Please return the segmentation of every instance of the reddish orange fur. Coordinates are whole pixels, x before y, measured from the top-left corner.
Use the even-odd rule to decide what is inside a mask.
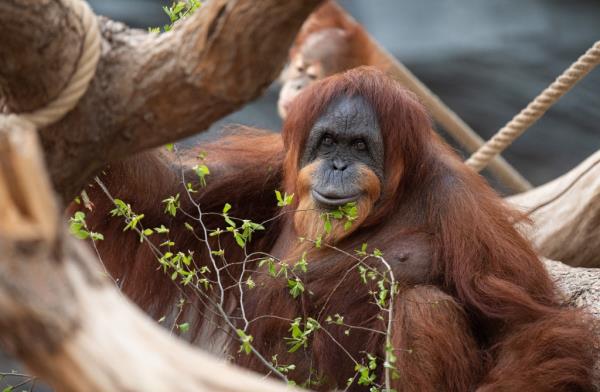
[[[468,317],[462,307],[450,296],[431,286],[418,286],[402,292],[394,307],[396,329],[392,333],[392,345],[396,350],[401,388],[402,391],[426,392],[451,391],[469,391],[481,376],[482,361],[477,343],[470,331]]]
[[[410,332],[394,334],[397,344],[418,347],[411,358],[400,355],[399,370],[406,378],[393,383],[397,391],[426,390],[470,391],[481,385],[482,390],[510,390],[517,385],[521,390],[593,391],[593,367],[596,356],[594,332],[585,312],[561,307],[554,285],[531,246],[511,224],[519,215],[508,207],[480,176],[462,163],[457,155],[434,134],[429,117],[414,95],[374,69],[359,68],[326,79],[308,87],[293,103],[284,125],[283,138],[287,153],[284,163],[284,185],[288,193],[301,191],[298,186],[299,161],[312,125],[332,102],[342,96],[361,95],[375,110],[384,139],[386,181],[370,215],[360,228],[336,245],[350,254],[364,242],[380,249],[391,258],[416,244],[418,249],[431,249],[431,257],[426,274],[413,273],[399,262],[392,264],[399,279],[410,285],[426,283],[433,288],[424,290],[418,285],[406,297],[401,294],[396,305],[398,312],[395,330],[410,326]],[[254,292],[249,314],[301,315],[315,317],[324,305],[326,314],[343,313],[350,324],[381,329],[377,309],[369,306],[369,290],[350,274],[331,298],[330,290],[355,263],[335,250],[319,249],[308,254],[310,270],[303,278],[308,294],[299,303],[285,295],[285,286],[259,277],[261,289]],[[358,333],[349,339],[334,327],[325,327],[330,334],[316,333],[308,356],[325,381],[322,388],[342,387],[351,374],[352,365],[340,350],[327,345],[331,334],[356,356],[362,351],[381,353],[383,342],[378,336]],[[252,325],[250,331],[258,341],[273,342],[287,335],[288,322],[265,320]],[[273,250],[281,256],[297,254],[297,247],[277,245],[293,242],[294,231],[284,224],[283,234]],[[410,304],[411,299],[427,301],[432,298],[451,299],[449,307],[439,306],[425,312],[417,312]],[[240,363],[263,372],[263,366],[251,358],[239,358]],[[297,380],[307,376],[307,369],[301,367],[293,375]],[[289,362],[303,361],[302,355],[285,355]],[[261,346],[268,353],[275,353],[275,346]]]
[[[206,247],[184,228],[184,222],[194,223],[180,212],[175,218],[165,214],[162,200],[179,193],[183,209],[194,215],[196,211],[187,198],[181,176],[181,169],[199,191],[194,197],[205,212],[221,212],[226,201],[233,205],[230,215],[248,218],[258,222],[273,217],[278,211],[274,201],[274,189],[278,189],[282,179],[281,163],[283,156],[281,135],[238,126],[235,132],[215,141],[205,143],[183,153],[182,166],[173,153],[162,150],[143,153],[110,166],[100,177],[114,197],[131,204],[133,212],[146,215],[141,223],[147,228],[154,228],[163,224],[172,231],[167,235],[152,235],[151,240],[157,247],[168,238],[176,244],[172,252],[192,250],[198,265],[207,265],[212,268]],[[123,232],[124,224],[122,217],[111,218],[109,212],[115,206],[93,182],[86,190],[94,206],[93,211],[87,211],[77,204],[71,204],[66,213],[69,217],[80,208],[86,213],[89,229],[103,234],[107,240],[96,243],[103,262],[123,292],[157,320],[171,312],[182,294],[175,283],[159,269],[159,265],[147,244],[140,242],[138,235],[131,231]],[[180,320],[189,320],[192,325],[187,339],[193,340],[209,323],[204,316],[211,315],[201,301],[194,301],[180,316]],[[265,232],[257,232],[249,246],[248,251],[269,249],[275,241],[279,226],[275,223]],[[197,177],[192,168],[197,162],[200,151],[207,153],[204,162],[212,172],[206,177],[207,187],[201,188],[197,183]],[[227,254],[227,260],[234,263],[243,257],[243,251],[230,236],[223,236],[220,241]],[[209,230],[224,226],[222,216],[206,215],[203,219]],[[235,275],[239,276],[238,266],[234,265],[223,271],[224,285],[233,285]],[[196,298],[192,290],[184,289],[183,297]],[[211,243],[212,249],[218,249],[216,240]]]
[[[309,378],[311,366],[322,382],[316,389],[344,388],[346,380],[354,375],[354,365],[345,352],[360,359],[367,352],[384,357],[384,337],[368,329],[385,329],[386,321],[377,317],[381,312],[373,303],[370,283],[364,285],[356,273],[345,274],[357,265],[348,255],[365,243],[382,250],[403,288],[394,305],[392,337],[398,356],[398,370],[403,377],[392,382],[396,391],[428,390],[533,391],[592,391],[596,339],[586,313],[562,306],[552,281],[527,240],[511,224],[516,216],[478,174],[463,164],[457,155],[435,135],[426,111],[413,95],[374,69],[356,69],[312,85],[294,101],[283,129],[283,148],[278,135],[245,134],[200,147],[209,154],[207,163],[211,169],[207,187],[195,195],[205,212],[220,212],[226,200],[235,205],[232,214],[258,221],[276,215],[272,191],[282,185],[286,192],[300,195],[289,208],[290,213],[308,198],[302,196],[307,179],[299,180],[299,161],[313,123],[337,97],[361,95],[375,111],[385,144],[385,181],[367,219],[350,234],[335,243],[344,253],[324,247],[308,253],[309,269],[301,276],[306,288],[301,298],[291,298],[286,279],[274,279],[260,272],[253,276],[257,288],[245,292],[246,315],[253,320],[248,331],[254,338],[254,345],[267,359],[276,353],[280,364],[297,364],[288,376],[301,382]],[[97,209],[87,217],[90,227],[105,234],[107,239],[100,243],[100,252],[113,276],[124,279],[123,290],[157,317],[179,297],[171,281],[156,271],[157,263],[134,233],[121,234],[122,223],[105,217],[110,205],[94,188],[89,194]],[[132,204],[135,211],[146,214],[148,228],[165,221],[160,200],[182,190],[176,162],[149,154],[111,167],[105,180],[115,195]],[[284,214],[265,234],[256,236],[249,250],[269,250],[282,260],[298,253],[293,214]],[[290,354],[284,337],[289,336],[289,320],[299,316],[316,318],[324,327],[315,332],[308,348]],[[206,249],[183,226],[186,216],[172,217],[173,239],[179,248],[195,250],[198,264],[208,264]],[[236,363],[264,373],[269,372],[256,357],[237,353],[238,345],[230,347]],[[343,327],[324,323],[325,315],[344,314],[346,324],[364,327],[346,336]],[[241,249],[229,239],[223,244],[230,263],[239,260]],[[207,223],[211,228],[222,226],[221,219],[208,215]],[[195,333],[206,327],[202,320],[192,326]],[[350,390],[366,390],[355,383]],[[346,350],[331,342],[333,336]],[[232,276],[240,272],[232,265]]]
[[[334,1],[327,1],[318,8],[307,20],[303,25],[290,50],[289,60],[292,65],[295,61],[297,55],[311,58],[308,62],[325,63],[333,62],[334,68],[325,66],[323,77],[327,76],[363,65],[375,67],[385,72],[394,72],[388,59],[383,58],[365,30],[361,25],[349,17],[343,9]],[[316,48],[318,53],[306,53],[305,45],[311,35],[333,30],[342,31],[345,38],[343,43],[339,43],[336,52],[337,57],[342,57],[337,59],[319,58],[327,55],[327,51],[323,52]]]
[[[344,31],[348,34],[349,42],[352,42],[360,32],[361,28],[359,24],[353,23],[343,16],[343,12],[339,6],[333,1],[327,1],[313,12],[303,25],[300,31],[297,35],[293,45],[290,51],[290,59],[293,59],[309,36],[314,33],[329,29],[339,29]]]
[[[299,201],[298,206],[298,211],[294,213],[294,227],[297,235],[313,240],[320,237],[327,242],[335,243],[350,235],[359,227],[360,227],[371,213],[374,203],[379,199],[380,193],[380,182],[374,172],[364,165],[361,165],[360,174],[361,187],[365,192],[357,202],[358,215],[349,229],[344,228],[345,221],[341,220],[331,220],[332,228],[330,233],[326,233],[324,229],[324,221],[321,216],[323,211],[316,204],[310,193],[312,183],[313,173],[315,169],[321,162],[316,160],[299,171],[296,187],[297,192],[296,196]]]

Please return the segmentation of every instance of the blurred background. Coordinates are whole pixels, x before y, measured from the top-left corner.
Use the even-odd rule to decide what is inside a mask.
[[[341,4],[386,48],[413,71],[435,93],[485,139],[489,137],[509,120],[600,37],[600,0],[485,0],[340,0]],[[549,181],[573,167],[600,148],[600,69],[596,69],[569,93],[503,154],[535,186]],[[96,13],[144,29],[169,23],[161,7],[172,3],[167,0],[89,0]],[[236,123],[278,130],[281,124],[275,108],[279,87],[275,82],[261,98],[214,125],[210,133],[228,123]],[[0,373],[18,367],[0,354]],[[20,382],[17,376],[0,380],[0,389]],[[30,383],[17,390],[29,390]],[[36,391],[49,390],[38,385]]]

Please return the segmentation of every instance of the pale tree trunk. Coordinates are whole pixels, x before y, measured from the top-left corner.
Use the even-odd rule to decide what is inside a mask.
[[[59,220],[60,212],[53,200],[50,183],[43,171],[42,156],[38,147],[36,131],[31,124],[0,120],[0,190],[11,190],[0,194],[0,206],[11,213],[0,215],[0,340],[5,348],[20,359],[34,372],[60,391],[70,392],[87,391],[249,391],[289,391],[286,386],[223,363],[171,336],[125,298],[110,279],[104,274],[86,246],[67,234]],[[36,197],[40,193],[47,197]]]
[[[523,227],[524,232],[534,244],[541,255],[577,267],[600,267],[600,150],[568,173],[544,185],[524,193],[509,197],[506,200],[528,214],[532,220],[532,225]]]

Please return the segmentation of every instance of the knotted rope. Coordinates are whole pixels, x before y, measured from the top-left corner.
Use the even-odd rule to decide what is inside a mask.
[[[0,114],[0,232],[3,237],[20,238],[43,238],[54,242],[59,225],[58,208],[53,197],[39,197],[39,193],[51,195],[53,190],[46,174],[37,130],[57,122],[76,106],[79,100],[85,93],[95,73],[101,52],[101,37],[96,17],[86,2],[82,0],[63,0],[63,4],[70,8],[81,20],[85,35],[81,53],[75,70],[66,86],[55,99],[44,107],[28,113],[8,114]]]
[[[67,85],[58,96],[44,107],[29,113],[19,113],[18,116],[33,123],[38,129],[52,124],[63,118],[68,112],[74,108],[87,89],[91,80],[94,76],[101,53],[101,35],[99,30],[96,16],[85,1],[81,0],[63,0],[64,4],[75,12],[80,19],[85,32],[84,40],[81,54],[77,64],[77,67]]]
[[[595,67],[600,63],[600,41],[597,41],[593,46],[564,72],[548,87],[540,94],[509,122],[502,128],[467,160],[466,164],[470,166],[477,171],[481,171],[499,154],[504,150],[521,135],[533,124],[555,103],[578,82],[582,79]]]

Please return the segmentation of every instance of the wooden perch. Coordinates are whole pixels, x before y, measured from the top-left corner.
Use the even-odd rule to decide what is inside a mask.
[[[565,303],[575,307],[585,307],[594,317],[600,321],[600,270],[593,268],[577,268],[571,267],[561,262],[547,259],[543,259],[545,265],[564,297]]]
[[[559,260],[572,266],[591,267],[600,267],[600,150],[568,173],[544,185],[523,193],[505,199],[525,212],[529,212],[533,222],[533,226],[523,228],[525,233],[532,241],[541,255],[552,259]]]
[[[240,0],[236,1],[214,0],[206,3],[194,14],[177,25],[174,31],[160,35],[132,29],[104,18],[100,18],[103,41],[103,53],[94,80],[78,106],[63,120],[40,132],[51,180],[64,200],[70,200],[93,174],[109,162],[118,160],[137,152],[198,133],[220,118],[260,95],[277,76],[285,63],[288,50],[303,21],[322,0]],[[61,0],[33,4],[30,0],[15,0],[0,3],[0,111],[16,113],[32,110],[43,106],[60,92],[76,65],[82,42],[82,26]]]

